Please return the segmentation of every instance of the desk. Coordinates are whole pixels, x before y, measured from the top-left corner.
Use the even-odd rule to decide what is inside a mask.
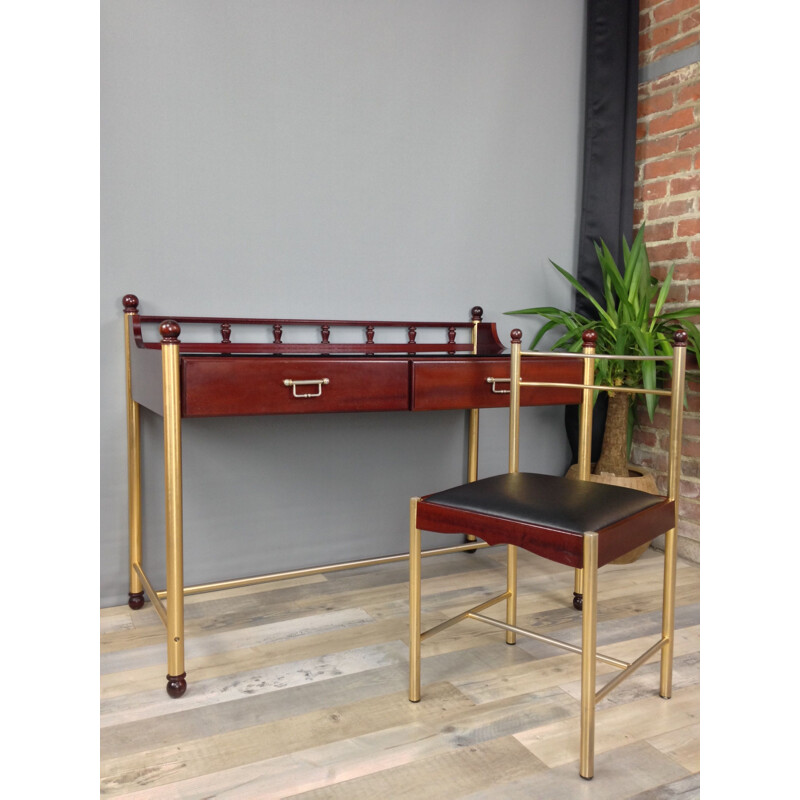
[[[257,415],[392,411],[465,410],[469,413],[467,479],[477,478],[479,409],[508,406],[509,361],[493,323],[482,322],[482,308],[474,306],[469,322],[407,322],[199,317],[159,317],[140,315],[135,294],[123,298],[125,328],[130,576],[129,607],[140,609],[148,596],[166,628],[168,695],[179,698],[187,689],[184,661],[184,598],[186,594],[406,559],[407,553],[188,587],[184,586],[181,439],[182,418]],[[164,417],[166,590],[155,591],[142,566],[141,460],[139,415],[141,407]],[[582,377],[580,362],[556,356],[527,360],[523,380],[580,384]],[[579,403],[580,390],[568,388],[523,389],[523,406]],[[425,556],[487,546],[472,540],[460,545],[426,551]],[[147,329],[157,326],[161,340],[147,340]],[[213,329],[216,341],[204,341],[210,334]],[[312,331],[319,340],[308,342]]]

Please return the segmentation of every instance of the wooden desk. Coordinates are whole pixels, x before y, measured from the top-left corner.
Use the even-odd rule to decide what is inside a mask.
[[[482,322],[482,308],[473,308],[470,322],[407,322],[143,316],[139,313],[137,296],[127,295],[123,300],[125,321],[130,571],[129,607],[142,608],[146,593],[166,627],[168,672],[167,690],[171,697],[181,697],[187,686],[184,665],[184,595],[409,558],[408,553],[186,587],[183,578],[181,419],[198,417],[386,411],[465,410],[469,411],[468,480],[477,478],[479,408],[508,406],[509,363],[493,323]],[[164,417],[164,444],[166,529],[166,590],[156,591],[142,568],[140,411],[142,407]],[[523,380],[581,383],[581,363],[555,355],[526,361]],[[548,405],[580,402],[580,390],[567,388],[523,389],[522,405]],[[470,540],[462,545],[427,551],[425,556],[487,546]],[[211,330],[220,338],[214,341],[180,339],[189,331],[208,340]],[[161,339],[148,341],[147,330],[157,325]],[[308,342],[311,330],[320,340]]]

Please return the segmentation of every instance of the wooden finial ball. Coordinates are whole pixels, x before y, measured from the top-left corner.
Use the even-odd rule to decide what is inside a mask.
[[[688,335],[686,331],[682,330],[679,330],[675,332],[673,339],[674,346],[679,347],[686,347],[688,340]]]
[[[138,311],[138,307],[139,301],[137,296],[132,294],[128,294],[124,296],[122,302],[124,311],[127,313],[135,313]]]
[[[583,345],[592,347],[596,346],[597,338],[597,333],[593,330],[586,330],[582,336]]]
[[[511,331],[511,337],[512,343],[521,343],[522,337],[522,332],[520,329],[516,328]]]
[[[166,320],[161,323],[159,328],[162,338],[162,343],[177,342],[181,331],[180,325],[175,320]]]
[[[483,308],[479,306],[474,306],[471,310],[471,319],[474,321],[481,321],[483,314]]]

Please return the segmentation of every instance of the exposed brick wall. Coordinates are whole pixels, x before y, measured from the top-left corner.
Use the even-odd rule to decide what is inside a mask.
[[[635,228],[646,222],[646,240],[653,274],[662,280],[671,264],[676,265],[668,301],[672,307],[700,304],[700,141],[699,120],[700,64],[692,63],[639,85],[634,222]],[[657,68],[660,60],[699,43],[699,0],[640,0],[640,68],[649,65]],[[699,562],[700,518],[700,379],[698,370],[691,365],[687,376],[689,405],[685,414],[682,453],[681,511],[678,533],[678,551],[683,557]],[[660,407],[652,424],[643,409],[639,410],[639,423],[631,459],[636,463],[653,469],[662,488],[666,485],[666,449],[668,445],[665,410]]]

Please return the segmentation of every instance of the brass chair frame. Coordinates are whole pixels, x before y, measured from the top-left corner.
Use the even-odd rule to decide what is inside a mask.
[[[517,626],[517,545],[507,544],[507,582],[505,591],[425,631],[421,630],[421,529],[417,523],[417,507],[426,498],[414,497],[410,503],[409,634],[409,700],[420,701],[421,642],[465,619],[473,619],[505,630],[507,644],[515,644],[517,635],[526,636],[581,655],[581,672],[579,773],[583,778],[590,779],[594,773],[595,708],[598,703],[624,680],[656,654],[661,653],[659,694],[666,699],[672,696],[676,569],[677,557],[676,546],[686,354],[686,333],[676,333],[671,356],[644,357],[599,355],[595,351],[596,337],[592,331],[585,334],[582,353],[564,354],[564,358],[581,358],[584,363],[580,417],[580,435],[578,480],[587,480],[589,475],[593,393],[599,389],[670,396],[670,422],[668,492],[666,498],[671,505],[671,528],[664,531],[665,541],[661,638],[630,663],[597,652],[597,581],[599,562],[599,536],[597,531],[585,531],[582,537],[582,559],[575,573],[575,589],[583,594],[581,647]],[[594,382],[595,360],[672,361],[671,388],[653,390],[631,387],[600,387]],[[521,331],[512,330],[509,430],[509,473],[519,472],[519,425],[520,391],[522,387],[555,388],[577,385],[521,381],[521,358],[545,354],[521,350]],[[597,691],[596,685],[596,660],[617,668],[621,671]],[[505,600],[505,622],[489,617],[480,612]]]

